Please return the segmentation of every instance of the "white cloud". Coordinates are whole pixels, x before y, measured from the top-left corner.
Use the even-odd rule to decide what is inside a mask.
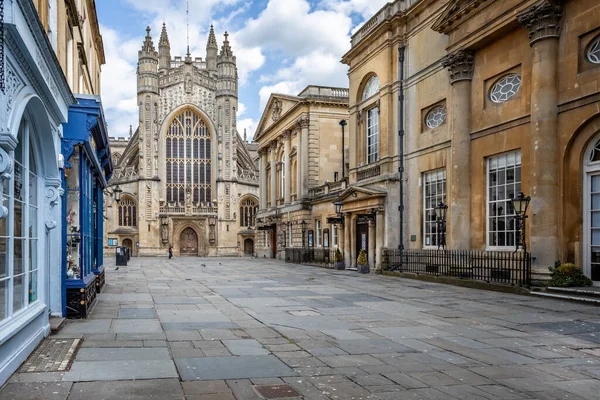
[[[135,40],[123,41],[117,32],[105,26],[101,26],[105,51],[106,64],[102,67],[102,95],[105,111],[109,118],[109,135],[114,136],[124,136],[128,134],[130,124],[136,125],[138,112],[136,104],[137,93],[136,70],[135,63],[137,59],[137,45],[134,47]]]
[[[237,118],[239,119],[242,115],[243,116],[246,111],[246,107],[244,103],[238,102]]]
[[[243,140],[244,136],[244,130],[246,130],[247,136],[247,140],[251,142],[257,125],[257,121],[251,118],[246,118],[244,119],[238,120],[237,124],[237,128],[239,133]]]
[[[318,10],[311,12],[309,3],[305,0],[270,0],[266,8],[257,18],[249,20],[245,27],[240,32],[240,43],[250,47],[257,46],[266,47],[280,51],[287,55],[300,56],[316,49],[320,49],[336,53],[342,53],[349,48],[347,32],[351,29],[352,23],[351,18],[342,13],[326,10]]]

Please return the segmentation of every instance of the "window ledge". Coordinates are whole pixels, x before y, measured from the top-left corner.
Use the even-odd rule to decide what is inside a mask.
[[[488,251],[496,251],[509,252],[513,252],[517,249],[516,248],[515,246],[502,246],[496,247],[488,246],[483,250]]]
[[[47,309],[46,305],[39,302],[36,304],[18,312],[10,318],[5,320],[0,328],[0,346],[7,342],[10,339],[19,332]]]

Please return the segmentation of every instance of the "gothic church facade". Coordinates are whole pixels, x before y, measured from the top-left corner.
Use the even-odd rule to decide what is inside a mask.
[[[116,167],[105,202],[106,227],[105,238],[106,249],[112,255],[114,245],[130,247],[133,255],[166,255],[172,245],[175,255],[207,256],[235,256],[254,253],[254,239],[255,213],[258,207],[258,177],[255,146],[239,135],[236,125],[236,114],[238,107],[238,76],[236,62],[226,33],[220,51],[211,25],[206,51],[206,58],[192,58],[188,51],[185,57],[171,57],[167,30],[164,24],[156,52],[149,29],[138,55],[137,92],[140,124],[123,146],[116,146],[112,154]]]

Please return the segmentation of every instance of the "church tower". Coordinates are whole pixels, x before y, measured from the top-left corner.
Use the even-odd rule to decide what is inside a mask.
[[[226,32],[223,43],[218,43],[212,25],[209,31],[205,59],[191,55],[189,45],[185,55],[176,55],[172,58],[167,26],[163,24],[156,50],[148,27],[138,58],[138,86],[139,128],[135,129],[111,180],[111,185],[123,188],[120,204],[113,209],[107,225],[107,234],[130,247],[135,255],[165,255],[172,245],[176,256],[233,256],[252,253],[256,222],[255,215],[258,204],[258,172],[254,163],[255,149],[239,136],[236,126],[236,115],[238,107],[238,75],[235,57]]]
[[[159,88],[159,77],[158,72],[159,54],[155,49],[150,33],[150,27],[146,28],[147,33],[141,49],[138,53],[138,67],[137,71],[138,79],[139,130],[138,139],[139,162],[138,171],[139,175],[138,186],[138,199],[139,203],[138,220],[138,226],[140,231],[139,246],[143,248],[153,247],[154,243],[153,236],[158,234],[158,228],[153,226],[158,212],[158,185],[156,177],[158,176],[158,128],[157,123]],[[142,229],[147,225],[149,229]]]
[[[229,33],[225,32],[220,54],[217,59],[217,84],[216,99],[218,112],[219,140],[219,151],[222,157],[219,161],[218,190],[219,199],[218,200],[219,214],[223,216],[221,229],[222,237],[227,236],[227,225],[233,223],[235,210],[234,206],[237,189],[237,153],[236,148],[237,144],[236,115],[238,104],[238,76],[236,62],[236,58],[233,54],[228,37]]]

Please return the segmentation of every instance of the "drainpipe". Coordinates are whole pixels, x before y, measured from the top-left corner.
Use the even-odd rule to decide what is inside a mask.
[[[399,165],[398,169],[400,182],[399,189],[399,204],[398,208],[399,214],[399,244],[398,249],[402,252],[404,248],[403,215],[404,211],[404,189],[403,185],[404,161],[404,100],[403,86],[404,74],[405,50],[405,47],[399,47],[398,63],[399,67],[399,79],[398,102],[398,125],[399,147]]]
[[[345,178],[345,137],[344,128],[347,124],[346,120],[344,119],[339,122],[339,123],[342,128],[342,175],[341,179],[344,180]]]

